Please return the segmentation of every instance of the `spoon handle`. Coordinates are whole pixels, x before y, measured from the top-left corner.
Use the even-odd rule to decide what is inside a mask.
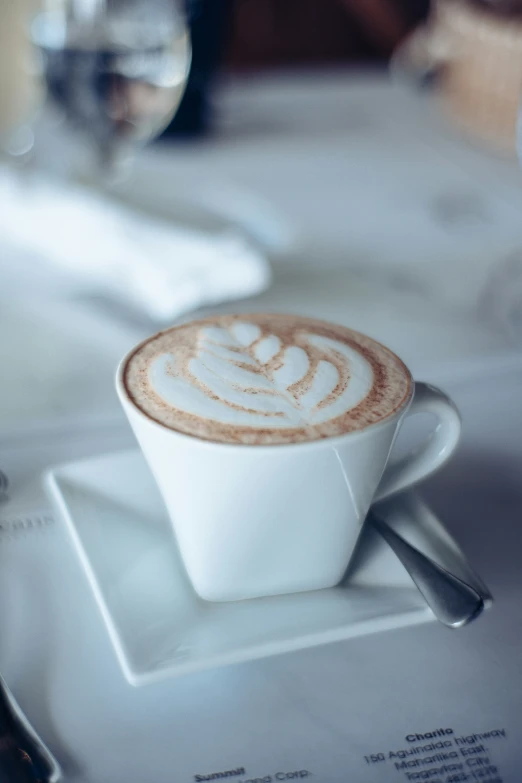
[[[370,511],[367,520],[388,544],[406,569],[428,605],[438,620],[445,625],[452,628],[460,628],[479,616],[484,608],[484,601],[480,594],[471,586],[439,565],[403,539],[390,525],[372,511]]]

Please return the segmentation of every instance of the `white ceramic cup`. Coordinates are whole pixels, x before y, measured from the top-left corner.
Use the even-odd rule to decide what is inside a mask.
[[[173,524],[181,556],[194,589],[204,600],[229,601],[332,587],[340,582],[347,568],[370,504],[411,486],[435,472],[452,455],[460,436],[460,417],[453,403],[442,391],[423,383],[412,384],[412,394],[396,414],[363,430],[317,441],[280,445],[252,445],[216,443],[174,431],[145,416],[130,399],[122,380],[123,371],[135,348],[121,362],[117,376],[117,389],[122,405],[157,482]],[[419,413],[434,414],[437,423],[427,440],[416,451],[396,460],[388,457],[405,416]]]

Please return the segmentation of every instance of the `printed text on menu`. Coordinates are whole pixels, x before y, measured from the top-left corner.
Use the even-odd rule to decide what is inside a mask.
[[[365,765],[386,767],[389,772],[395,771],[393,779],[400,781],[400,772],[409,783],[421,783],[425,781],[432,783],[471,783],[475,781],[482,783],[503,783],[501,771],[495,762],[495,751],[499,744],[507,740],[507,731],[502,728],[494,728],[487,731],[460,734],[452,728],[441,728],[423,733],[412,733],[405,736],[403,746],[386,751],[380,750],[363,757]]]

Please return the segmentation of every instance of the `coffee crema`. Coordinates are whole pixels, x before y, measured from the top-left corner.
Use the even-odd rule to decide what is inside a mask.
[[[129,397],[144,414],[167,428],[199,438],[222,443],[272,445],[311,441],[361,430],[394,415],[409,399],[413,386],[409,371],[394,353],[370,338],[347,328],[300,316],[275,314],[218,316],[177,326],[156,335],[140,345],[128,359],[123,370],[123,381]]]

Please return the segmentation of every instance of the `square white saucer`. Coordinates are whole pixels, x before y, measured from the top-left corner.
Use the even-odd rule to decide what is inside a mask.
[[[45,485],[53,505],[66,522],[101,611],[123,672],[133,686],[143,685],[172,676],[435,620],[413,583],[391,551],[371,529],[364,530],[355,557],[343,583],[333,589],[231,603],[208,603],[198,598],[192,590],[181,563],[169,519],[153,479],[139,450],[108,454],[58,466],[46,474]],[[487,589],[470,568],[455,541],[416,494],[409,493],[380,505],[380,512],[415,545],[473,585],[487,598]]]

